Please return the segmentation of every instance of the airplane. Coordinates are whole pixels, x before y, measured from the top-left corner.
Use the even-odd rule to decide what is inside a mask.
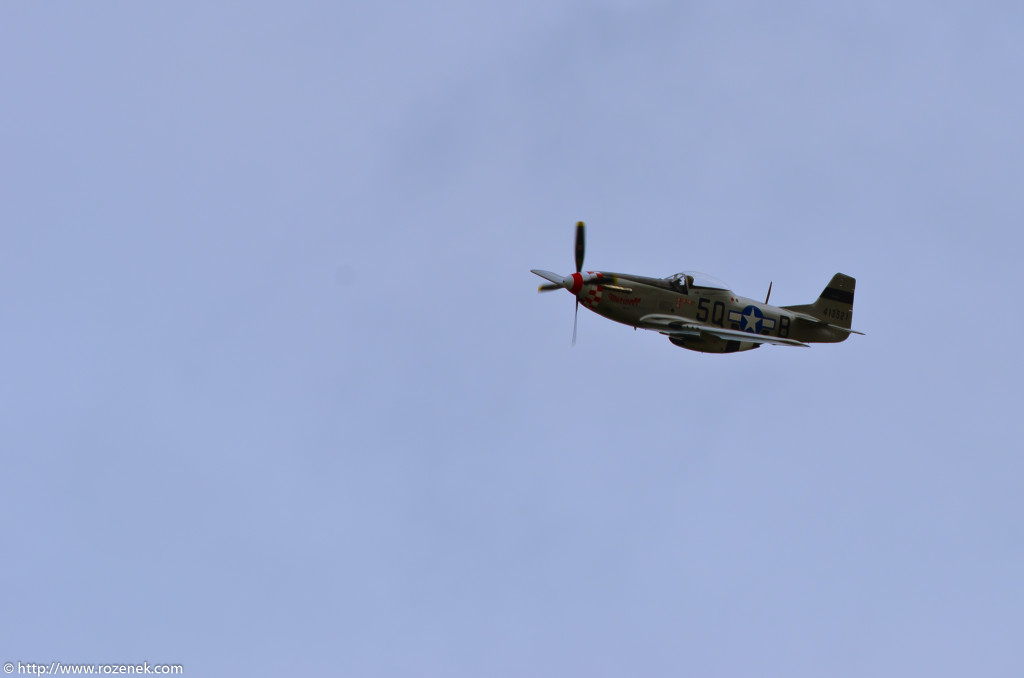
[[[834,343],[846,340],[850,334],[865,334],[851,329],[855,279],[841,273],[835,274],[816,301],[810,304],[777,307],[768,304],[771,292],[771,283],[764,303],[737,295],[716,279],[698,272],[686,271],[662,278],[598,271],[582,271],[585,249],[585,224],[581,221],[576,224],[575,247],[575,273],[565,276],[536,268],[530,271],[550,282],[539,287],[540,292],[566,289],[577,298],[572,343],[576,342],[576,329],[580,304],[601,316],[634,328],[655,331],[667,336],[673,345],[704,353],[731,353],[754,349],[764,345],[808,347],[812,343]]]

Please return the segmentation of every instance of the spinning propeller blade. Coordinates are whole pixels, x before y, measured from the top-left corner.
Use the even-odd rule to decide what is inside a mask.
[[[585,225],[583,221],[579,221],[576,226],[575,243],[575,257],[576,273],[580,273],[583,265],[585,252]],[[579,300],[577,296],[575,307],[573,335],[572,340],[572,346],[575,346],[577,333]]]
[[[574,323],[572,341],[572,346],[575,346],[576,340],[577,331],[578,315],[578,311],[579,301],[577,297],[574,318]]]
[[[582,272],[581,271],[584,259],[585,249],[585,222],[579,221],[576,226],[575,245],[575,257],[576,273]]]

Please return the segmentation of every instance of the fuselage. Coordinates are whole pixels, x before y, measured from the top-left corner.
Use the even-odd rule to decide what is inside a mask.
[[[817,323],[808,322],[797,312],[739,296],[730,290],[673,280],[607,272],[592,271],[573,275],[579,281],[570,290],[586,308],[606,318],[635,328],[661,330],[667,317],[676,317],[737,331],[805,342],[835,342],[844,340],[848,335]],[[716,353],[741,351],[759,347],[758,343],[704,336],[670,337],[674,344],[693,350]],[[650,322],[655,316],[660,322]]]

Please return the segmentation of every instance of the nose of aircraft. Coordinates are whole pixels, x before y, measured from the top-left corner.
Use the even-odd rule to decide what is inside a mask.
[[[533,270],[532,272],[549,281],[550,284],[541,286],[539,291],[547,291],[556,290],[560,287],[568,290],[574,295],[578,295],[583,289],[586,284],[593,281],[602,282],[608,282],[602,273],[596,272],[573,273],[567,276],[562,276],[548,271],[538,270]]]
[[[533,273],[549,281],[550,284],[543,285],[538,289],[543,292],[555,290],[562,288],[569,290],[575,294],[582,288],[583,282],[582,276],[578,273],[567,276],[564,276],[547,271],[539,270],[532,270]]]

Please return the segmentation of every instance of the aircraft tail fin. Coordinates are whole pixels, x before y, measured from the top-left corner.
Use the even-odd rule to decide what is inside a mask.
[[[852,277],[840,273],[836,273],[816,301],[812,304],[784,307],[784,308],[813,316],[828,324],[847,329],[852,328],[852,313],[856,280]]]

